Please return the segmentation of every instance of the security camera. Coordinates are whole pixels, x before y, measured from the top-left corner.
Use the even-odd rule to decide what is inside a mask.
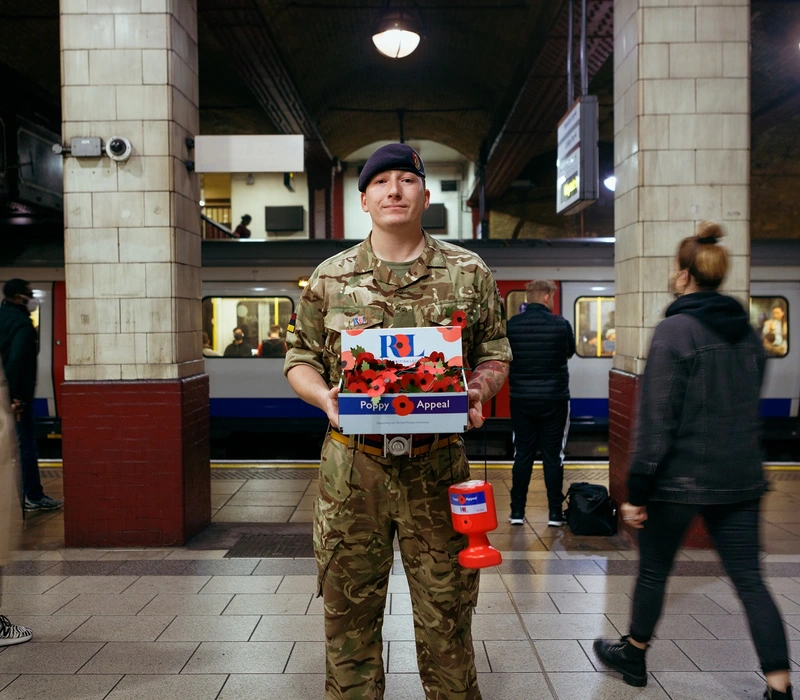
[[[119,136],[112,136],[107,141],[105,145],[106,154],[113,160],[118,161],[124,161],[130,158],[132,151],[132,146],[130,142],[127,138]]]

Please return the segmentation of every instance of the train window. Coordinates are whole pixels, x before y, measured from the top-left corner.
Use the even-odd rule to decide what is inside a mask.
[[[510,318],[524,311],[526,307],[526,293],[524,289],[522,290],[516,290],[509,292],[506,296],[505,302],[507,317]]]
[[[612,357],[615,352],[616,331],[615,326],[615,297],[580,297],[575,301],[576,343],[576,351],[578,356],[586,358]]]
[[[205,357],[282,357],[285,353],[286,328],[293,312],[293,300],[288,297],[207,297],[203,299],[203,353]]]
[[[750,321],[761,338],[768,357],[779,358],[787,355],[789,348],[789,328],[788,301],[783,297],[768,297],[758,296],[750,298]]]

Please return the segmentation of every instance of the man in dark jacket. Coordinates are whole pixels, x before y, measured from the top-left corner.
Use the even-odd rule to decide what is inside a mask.
[[[38,303],[28,282],[21,279],[12,279],[5,283],[3,290],[4,298],[0,307],[0,355],[8,382],[12,408],[15,414],[21,461],[24,496],[24,507],[25,511],[54,510],[62,506],[62,502],[44,495],[39,475],[38,456],[35,439],[34,399],[37,367],[37,334],[30,317],[32,312],[38,308]]]
[[[535,280],[526,285],[527,308],[524,312],[508,320],[507,331],[513,354],[509,377],[511,418],[514,432],[515,456],[512,475],[511,506],[510,523],[521,526],[524,522],[526,500],[537,446],[541,451],[548,499],[549,516],[548,525],[556,527],[563,525],[563,456],[569,425],[569,379],[567,362],[575,352],[575,340],[572,328],[567,320],[552,313],[556,284],[545,280]]]

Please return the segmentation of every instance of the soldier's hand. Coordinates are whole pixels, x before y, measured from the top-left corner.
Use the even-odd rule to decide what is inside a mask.
[[[13,413],[19,416],[23,412],[24,408],[24,403],[17,399],[12,399],[11,404],[11,408]]]
[[[332,426],[335,428],[339,428],[339,419],[338,400],[339,388],[335,387],[328,391],[325,401],[324,410]]]
[[[468,392],[469,405],[468,418],[468,429],[479,428],[484,424],[484,418],[482,412],[482,404],[480,398],[480,391],[473,389]]]

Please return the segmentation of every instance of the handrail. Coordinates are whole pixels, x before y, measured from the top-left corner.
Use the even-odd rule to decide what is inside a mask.
[[[235,239],[236,237],[230,229],[201,213],[202,225],[202,238],[205,240],[218,240]]]

